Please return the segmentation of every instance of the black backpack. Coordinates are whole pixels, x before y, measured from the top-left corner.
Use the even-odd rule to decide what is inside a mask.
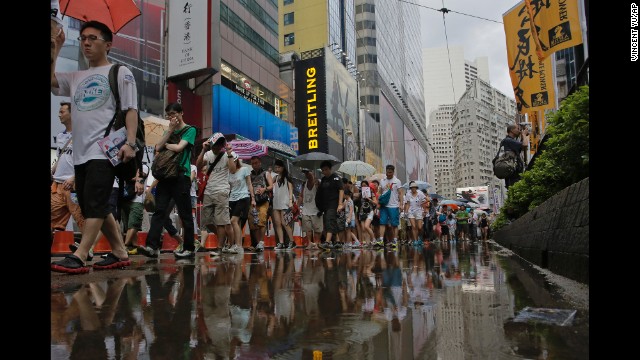
[[[145,136],[144,123],[140,116],[139,110],[137,111],[138,125],[136,135],[136,142],[139,149],[133,159],[126,163],[121,163],[116,166],[116,174],[122,183],[124,181],[129,181],[136,176],[137,169],[142,173],[143,154],[146,145],[145,140]],[[116,102],[116,111],[107,128],[104,137],[108,136],[111,130],[118,130],[126,125],[125,114],[121,109],[121,105],[117,80],[118,71],[121,65],[115,63],[110,69],[108,77],[111,90]]]

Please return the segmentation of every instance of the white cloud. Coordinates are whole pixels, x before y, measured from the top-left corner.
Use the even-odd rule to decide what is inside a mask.
[[[475,1],[463,0],[407,0],[407,1],[431,8],[440,9],[444,7],[459,13],[449,12],[445,14],[446,27],[449,47],[454,46],[463,46],[465,58],[471,60],[483,56],[488,56],[491,84],[510,98],[514,97],[508,70],[505,35],[502,20],[502,15],[518,3],[518,0],[479,0]],[[420,10],[421,18],[422,48],[428,48],[447,47],[445,35],[442,12],[416,6]],[[494,22],[460,14],[462,13],[500,22]]]

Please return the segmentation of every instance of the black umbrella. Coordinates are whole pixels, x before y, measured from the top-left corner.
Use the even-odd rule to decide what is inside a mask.
[[[293,159],[292,163],[297,166],[303,168],[307,168],[313,170],[318,169],[323,161],[330,161],[332,166],[341,163],[339,159],[332,155],[319,152],[311,152],[306,154],[300,155]]]

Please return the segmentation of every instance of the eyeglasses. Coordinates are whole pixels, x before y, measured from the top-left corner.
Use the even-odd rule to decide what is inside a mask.
[[[95,36],[96,35],[92,35],[86,36],[82,35],[77,38],[78,41],[83,42],[86,40],[89,40],[89,42],[93,42],[97,40],[107,41],[104,38]]]
[[[174,111],[170,112],[165,114],[165,118],[169,118],[174,117],[177,115],[178,115],[178,113]]]

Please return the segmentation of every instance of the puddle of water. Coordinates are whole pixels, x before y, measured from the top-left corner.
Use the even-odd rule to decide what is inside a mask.
[[[508,257],[499,256],[488,244],[449,243],[433,245],[421,250],[403,246],[396,252],[378,252],[370,250],[335,252],[324,254],[297,251],[277,254],[268,250],[263,254],[246,254],[233,259],[212,260],[208,255],[198,257],[193,264],[176,263],[169,254],[155,264],[144,263],[144,276],[95,279],[83,284],[83,276],[70,278],[66,286],[52,286],[51,327],[51,359],[83,358],[112,359],[131,357],[142,359],[178,359],[182,358],[313,359],[365,358],[386,359],[453,359],[588,358],[588,314],[574,311],[568,317],[559,299],[545,286],[545,282]],[[535,321],[542,313],[549,319],[564,319],[561,326]]]

